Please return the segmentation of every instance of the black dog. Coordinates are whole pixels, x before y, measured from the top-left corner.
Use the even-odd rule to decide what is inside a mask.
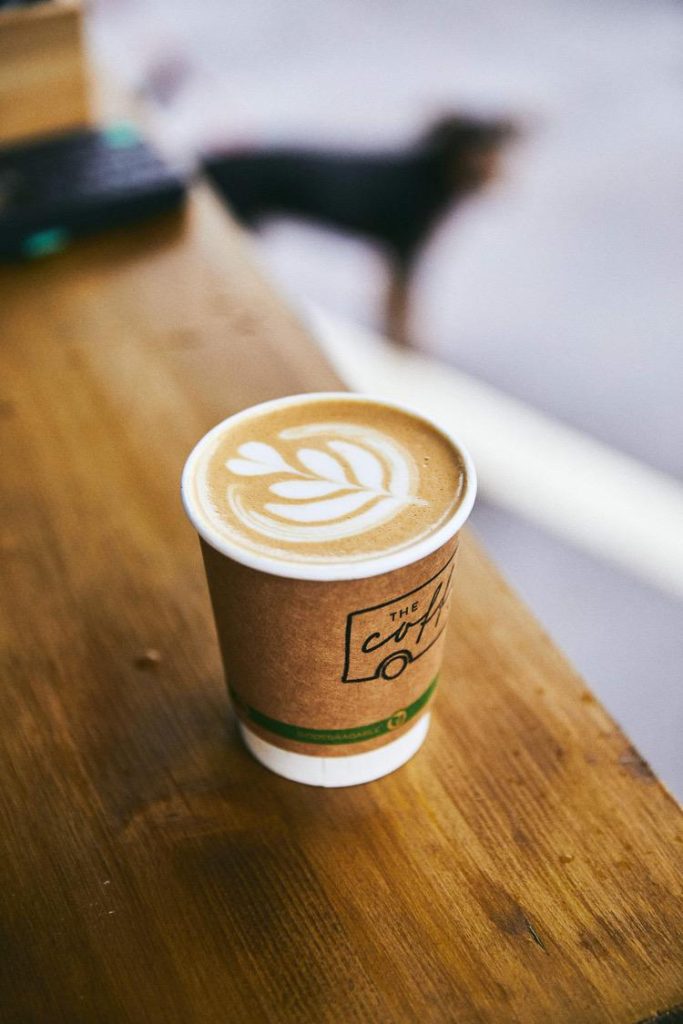
[[[494,175],[503,144],[515,133],[509,123],[453,116],[440,119],[412,146],[400,150],[374,153],[331,152],[293,149],[279,149],[211,154],[203,160],[203,169],[227,200],[238,219],[247,226],[256,226],[262,219],[281,216],[316,221],[364,237],[377,244],[390,260],[391,274],[387,305],[387,330],[396,341],[406,342],[408,280],[417,255],[443,213],[485,184]]]

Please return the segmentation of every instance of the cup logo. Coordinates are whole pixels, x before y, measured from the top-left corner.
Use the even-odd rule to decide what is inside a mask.
[[[353,537],[387,522],[410,504],[426,506],[427,502],[417,496],[419,477],[414,461],[408,452],[381,432],[347,423],[314,423],[282,430],[277,436],[278,446],[254,439],[240,445],[235,456],[226,461],[225,466],[235,477],[248,478],[272,476],[274,480],[262,488],[250,487],[246,480],[229,484],[226,497],[231,511],[243,525],[273,540],[297,543],[317,543]]]
[[[342,683],[352,683],[380,680],[390,682],[397,679],[414,662],[425,654],[438,640],[447,624],[451,594],[454,551],[446,565],[436,574],[410,592],[399,595],[379,605],[355,610],[347,616],[345,655]],[[402,723],[397,721],[393,728]]]

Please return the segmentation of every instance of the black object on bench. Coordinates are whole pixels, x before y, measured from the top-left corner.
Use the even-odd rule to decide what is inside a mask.
[[[136,221],[173,208],[183,201],[185,185],[180,175],[166,165],[132,127],[125,123],[104,128],[70,131],[0,148],[0,256],[7,258],[34,258],[61,250],[74,237]]]

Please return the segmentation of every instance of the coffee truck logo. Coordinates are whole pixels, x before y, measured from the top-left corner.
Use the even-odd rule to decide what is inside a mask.
[[[447,623],[453,569],[452,556],[449,562],[434,576],[417,588],[382,604],[352,612],[347,616],[346,639],[346,654],[342,681],[348,683],[360,682],[376,679],[392,680],[398,678],[410,664],[422,656],[437,640]],[[394,728],[401,723],[396,721]]]
[[[283,430],[276,436],[284,443],[278,448],[259,440],[249,441],[238,446],[236,456],[227,460],[226,467],[235,476],[246,478],[273,476],[274,480],[264,488],[246,487],[246,481],[228,486],[227,500],[232,512],[242,524],[273,540],[297,543],[324,543],[358,535],[389,521],[408,505],[426,505],[417,495],[418,473],[412,457],[394,441],[378,431],[345,423],[314,423]],[[308,441],[304,446],[290,444],[304,439]]]

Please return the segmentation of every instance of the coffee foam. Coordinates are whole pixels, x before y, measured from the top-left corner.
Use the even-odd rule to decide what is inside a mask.
[[[183,486],[187,508],[200,533],[216,547],[228,546],[238,561],[242,552],[249,565],[261,558],[291,565],[328,566],[365,562],[393,556],[442,532],[462,505],[469,489],[467,458],[460,449],[433,424],[404,408],[361,396],[331,393],[267,403],[225,421],[206,436],[188,461]]]

